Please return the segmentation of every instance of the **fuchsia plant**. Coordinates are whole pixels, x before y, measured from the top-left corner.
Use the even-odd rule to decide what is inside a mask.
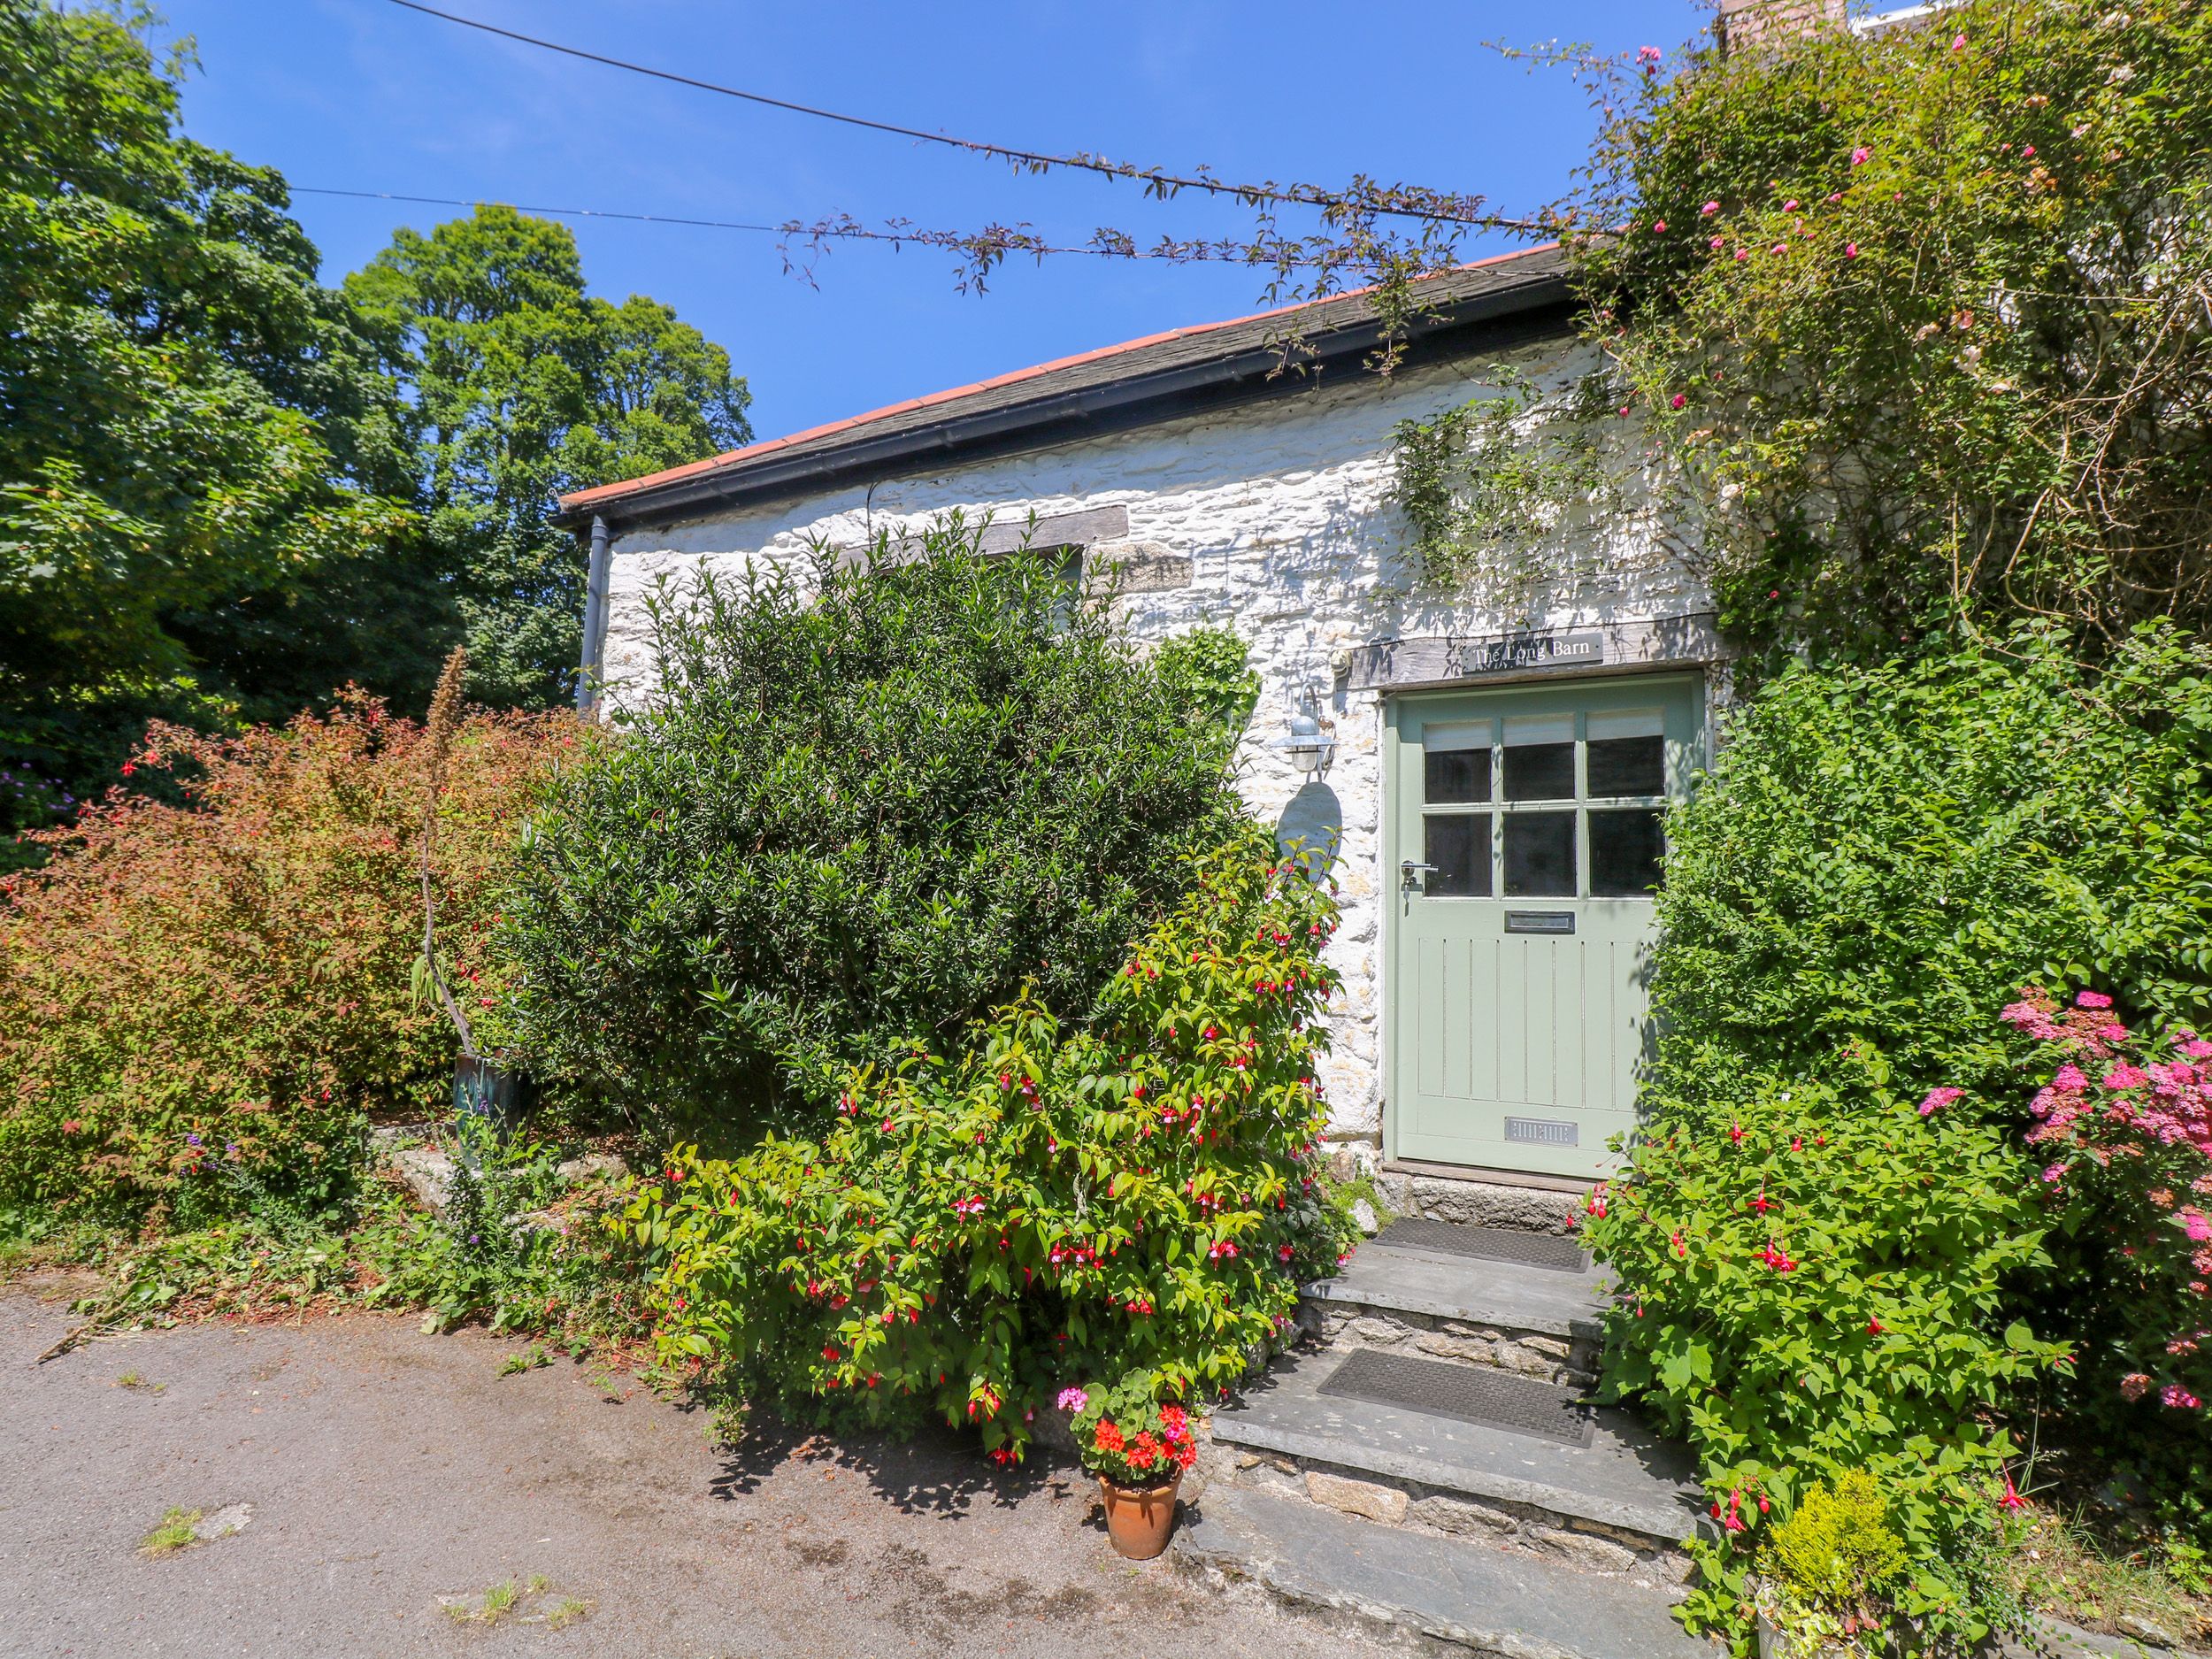
[[[2050,1156],[2041,1177],[2051,1202],[2063,1208],[2073,1229],[2102,1228],[2109,1242],[2115,1305],[2126,1312],[2113,1359],[2121,1398],[2212,1420],[2204,1401],[2212,1392],[2212,1042],[2183,1027],[2151,1038],[2137,1034],[2113,1015],[2111,997],[2085,989],[2067,1006],[2031,987],[2001,1014],[2005,1022],[2055,1048],[2062,1058],[2032,1102],[2028,1141]]]

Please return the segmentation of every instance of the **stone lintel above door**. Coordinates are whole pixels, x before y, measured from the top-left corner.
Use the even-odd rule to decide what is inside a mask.
[[[1502,683],[1567,676],[1703,666],[1726,657],[1714,612],[1706,611],[1664,618],[1598,623],[1505,634],[1409,637],[1376,641],[1351,650],[1345,677],[1346,689],[1389,691],[1447,686]]]

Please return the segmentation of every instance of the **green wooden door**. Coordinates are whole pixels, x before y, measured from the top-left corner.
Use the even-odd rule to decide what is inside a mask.
[[[1684,794],[1702,748],[1702,680],[1677,675],[1402,696],[1389,705],[1386,833],[1392,921],[1386,1004],[1392,1154],[1402,1158],[1583,1178],[1609,1169],[1608,1139],[1632,1124],[1636,1082],[1647,1042],[1647,985],[1664,804]]]

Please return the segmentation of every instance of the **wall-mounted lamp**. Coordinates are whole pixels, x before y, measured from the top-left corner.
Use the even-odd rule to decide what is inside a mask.
[[[1327,770],[1335,745],[1335,737],[1323,730],[1321,723],[1314,714],[1302,711],[1290,718],[1287,736],[1273,741],[1272,747],[1286,753],[1292,764],[1302,772],[1317,778]]]

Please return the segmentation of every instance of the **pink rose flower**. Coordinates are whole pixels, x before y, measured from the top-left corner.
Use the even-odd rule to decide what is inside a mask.
[[[1854,168],[1864,165],[1870,157],[1871,153],[1870,149],[1862,146],[1853,151],[1850,157],[1850,164]]]

